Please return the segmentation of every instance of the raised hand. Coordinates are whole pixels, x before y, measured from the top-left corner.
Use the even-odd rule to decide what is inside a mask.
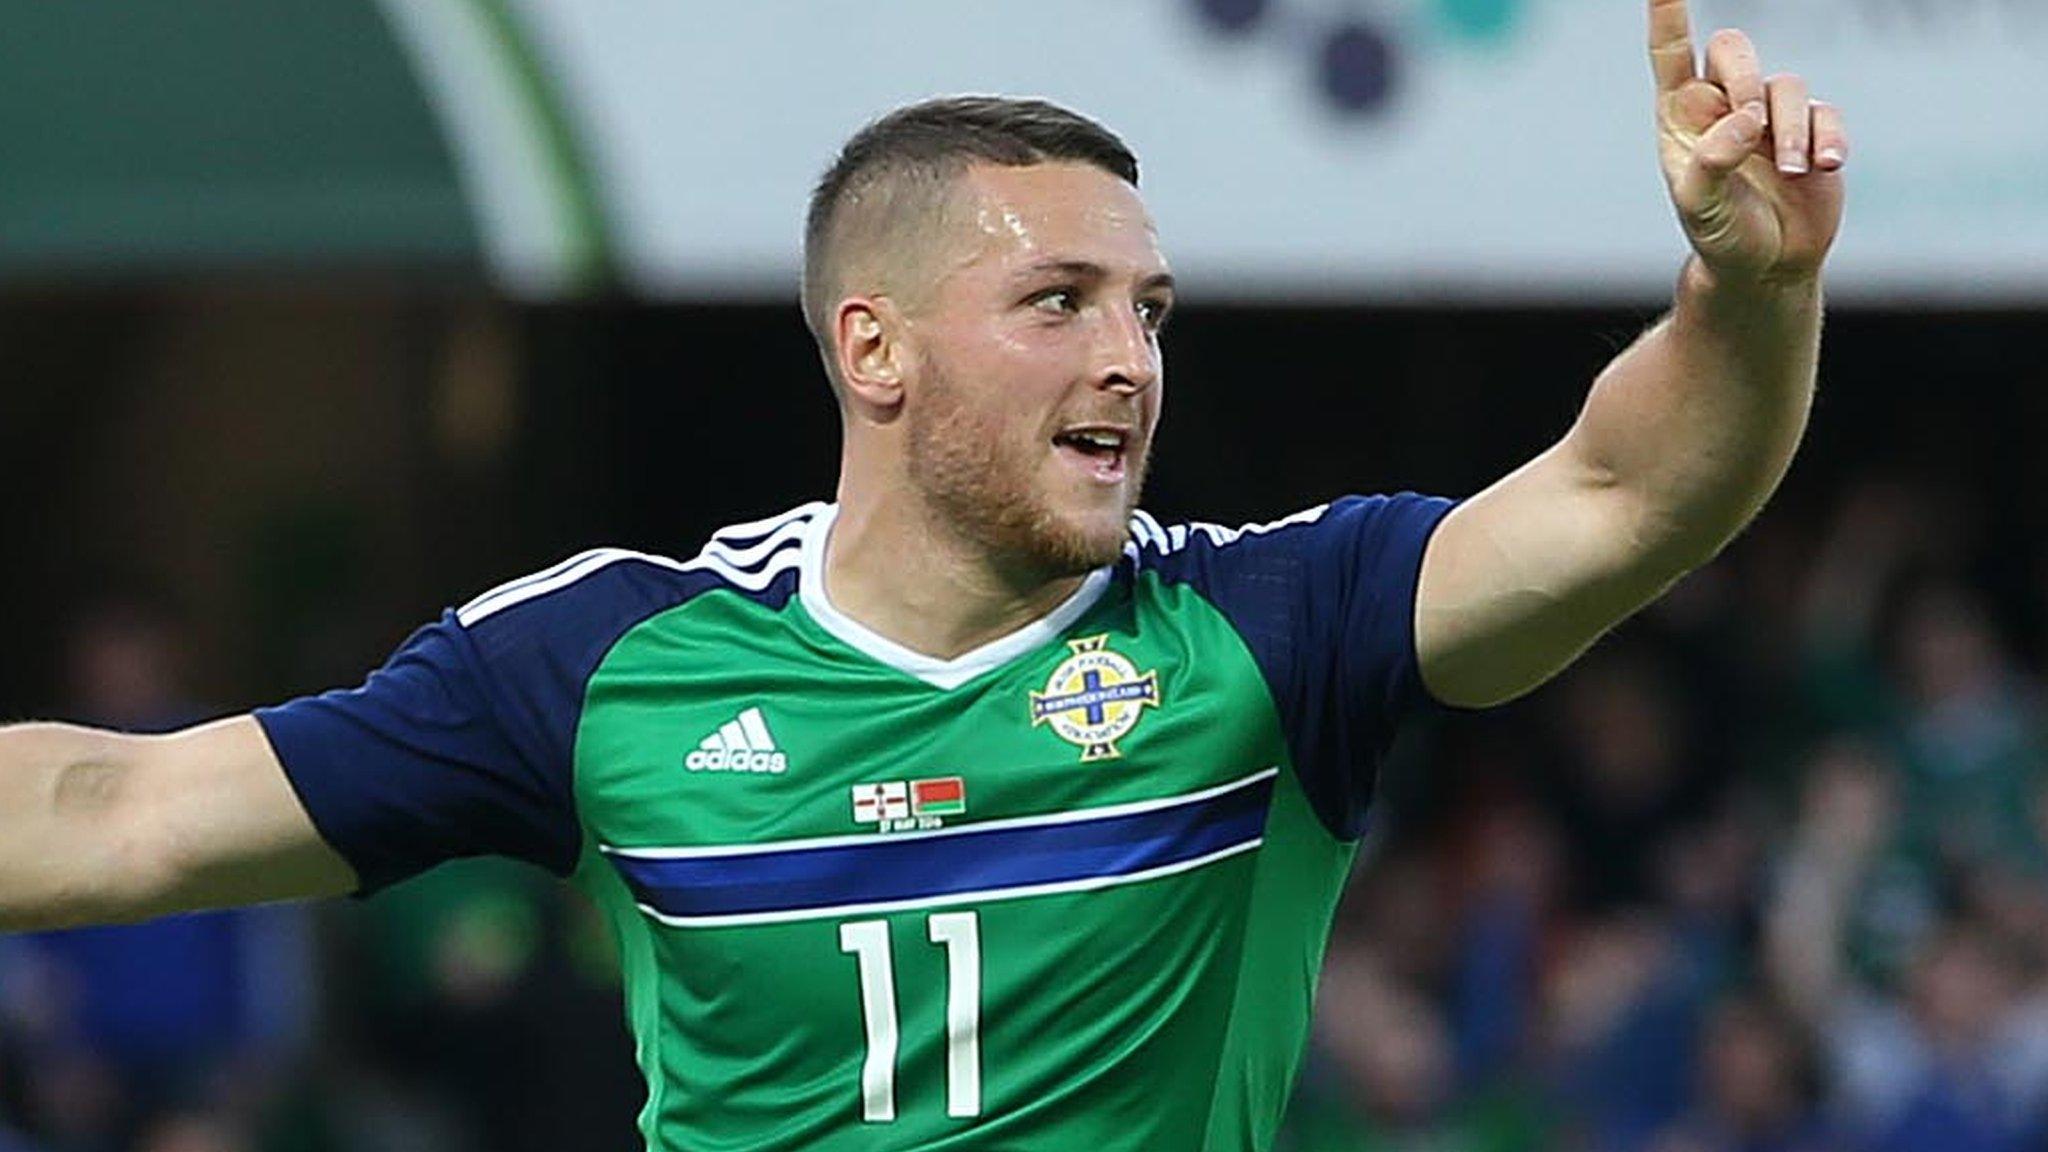
[[[1816,276],[1840,226],[1844,195],[1841,171],[1849,154],[1841,113],[1832,105],[1811,99],[1806,80],[1786,73],[1764,79],[1756,49],[1744,32],[1723,29],[1708,40],[1703,73],[1693,46],[1686,0],[1650,0],[1650,52],[1656,80],[1660,160],[1680,220],[1701,261],[1722,282],[1794,282]]]

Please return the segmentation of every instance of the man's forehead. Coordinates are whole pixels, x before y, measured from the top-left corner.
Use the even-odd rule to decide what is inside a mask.
[[[1137,190],[1117,176],[1092,165],[1077,163],[1051,163],[1020,167],[985,164],[973,166],[958,179],[955,206],[967,234],[963,239],[962,265],[1026,266],[1045,260],[1079,260],[1148,274],[1165,270],[1155,226]]]

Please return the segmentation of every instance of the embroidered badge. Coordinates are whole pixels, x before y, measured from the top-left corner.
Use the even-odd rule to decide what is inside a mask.
[[[1044,692],[1030,692],[1032,726],[1049,725],[1059,737],[1082,748],[1081,761],[1090,762],[1120,757],[1115,742],[1128,734],[1140,722],[1144,709],[1162,704],[1156,670],[1141,673],[1129,659],[1107,647],[1107,634],[1068,641],[1072,654],[1058,665],[1047,680]]]

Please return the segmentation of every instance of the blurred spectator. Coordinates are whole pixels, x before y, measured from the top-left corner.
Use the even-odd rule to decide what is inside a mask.
[[[1683,1119],[1662,1131],[1650,1144],[1650,1152],[1839,1152],[1844,1146],[1827,1130],[1819,1109],[1821,1088],[1816,1058],[1798,1022],[1760,997],[1734,996],[1714,1008],[1702,1038],[1696,1102]]]
[[[1886,985],[1896,982],[1941,917],[1949,896],[1937,862],[1915,849],[1902,832],[1899,811],[1903,772],[1875,745],[1843,737],[1820,746],[1806,767],[1799,817],[1782,851],[1772,917],[1794,921],[1781,926],[1773,938],[1788,952],[1776,958],[1781,976],[1797,975],[1795,1004],[1809,1004],[1839,982],[1835,969],[1843,964],[1864,978]]]
[[[1326,965],[1312,1070],[1292,1114],[1281,1148],[1288,1152],[1536,1152],[1546,1146],[1544,1119],[1535,1096],[1520,1085],[1463,1086],[1457,1081],[1450,1031],[1442,1013],[1427,997],[1390,976],[1369,949],[1352,942],[1341,946]]]
[[[1769,915],[1766,963],[1778,991],[1818,1033],[1838,1092],[1835,1101],[1845,1133],[1877,1152],[2031,1152],[2041,1137],[2048,1092],[2048,1009],[2020,959],[1993,931],[1977,921],[1961,920],[1919,933],[1900,988],[1858,977],[1848,962],[1847,935],[1858,893],[1876,870],[1898,822],[1891,790],[1880,769],[1839,750],[1813,777],[1805,813],[1788,854]]]
[[[1467,875],[1463,922],[1451,995],[1460,1078],[1467,1083],[1491,1083],[1515,1075],[1520,1061],[1525,1060],[1536,1013],[1534,1001],[1539,952],[1556,925],[1562,879],[1561,849],[1556,832],[1535,809],[1518,801],[1481,809],[1473,823],[1469,846],[1464,851]]]
[[[1906,701],[1904,728],[1908,782],[1906,832],[1910,839],[1951,867],[2018,866],[2030,861],[2038,846],[2029,816],[2029,793],[2042,759],[2034,718],[2040,690],[2020,673],[1977,598],[1960,586],[1944,583],[1921,588],[1908,603],[1896,648],[1902,694]]]
[[[129,576],[105,578],[85,591],[65,627],[61,656],[67,713],[78,722],[136,732],[167,731],[205,718],[189,692],[188,641],[182,612],[168,593]]]
[[[571,1147],[632,1147],[633,1121],[646,1098],[624,1022],[617,965],[600,920],[583,900],[531,865],[499,860],[472,860],[446,865],[347,911],[350,970],[356,974],[348,1009],[357,1053],[371,1062],[351,1070],[350,1123],[372,1112],[386,1137],[428,1152],[548,1152]]]
[[[1645,903],[1654,896],[1654,859],[1664,836],[1705,807],[1720,783],[1699,759],[1700,740],[1674,689],[1672,674],[1655,651],[1635,642],[1613,641],[1596,650],[1551,694],[1554,744],[1552,769],[1543,775],[1541,797],[1564,837],[1570,903],[1582,911],[1597,912]]]
[[[1540,1033],[1542,1064],[1575,1146],[1593,1152],[1629,1152],[1681,1114],[1690,1098],[1696,1040],[1705,1006],[1717,992],[1723,970],[1723,943],[1646,911],[1595,919],[1572,934],[1550,960],[1543,981]]]
[[[1448,878],[1432,857],[1398,851],[1361,869],[1340,908],[1339,921],[1367,952],[1376,968],[1391,978],[1418,988],[1439,991],[1456,947],[1460,913]]]
[[[250,1152],[251,1146],[246,1137],[222,1118],[204,1113],[178,1113],[162,1117],[145,1130],[137,1141],[138,1152]]]
[[[1939,934],[1916,964],[1904,1004],[1855,998],[1839,1008],[1825,1031],[1842,1088],[1840,1103],[1847,1123],[1875,1148],[1888,1152],[2031,1152],[2043,1136],[2044,1104],[2048,1104],[2048,1025],[2040,1004],[2027,1005],[2015,966],[1993,938],[1967,923]]]
[[[1895,848],[1944,878],[1965,883],[1977,869],[2028,869],[2040,866],[2046,842],[2029,817],[2030,797],[2048,759],[2039,731],[2040,685],[2022,669],[1981,596],[1955,574],[1967,546],[1951,537],[1957,519],[1937,507],[1940,490],[1866,482],[1852,491],[1820,547],[1809,588],[1806,627],[1810,687],[1828,721],[1895,755],[1902,814]]]
[[[44,1146],[34,1141],[16,1125],[15,1120],[23,1111],[22,1088],[24,1070],[12,1039],[4,1028],[0,1028],[0,1152],[46,1152]],[[6,939],[0,937],[0,988],[6,988],[10,981],[9,974],[13,950]]]

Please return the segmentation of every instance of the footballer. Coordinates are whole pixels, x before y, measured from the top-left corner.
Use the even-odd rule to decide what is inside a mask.
[[[0,731],[0,928],[45,928],[249,902],[373,892],[450,859],[491,853],[535,862],[569,879],[608,913],[623,955],[627,1007],[649,1093],[640,1122],[649,1149],[763,1152],[1262,1150],[1272,1144],[1309,1028],[1314,977],[1386,746],[1405,718],[1433,704],[1485,707],[1531,689],[1720,548],[1754,516],[1789,466],[1813,397],[1822,309],[1821,268],[1840,223],[1847,144],[1840,116],[1793,75],[1765,76],[1746,37],[1723,31],[1695,54],[1684,0],[1649,3],[1659,157],[1690,251],[1670,314],[1607,367],[1562,440],[1465,502],[1414,495],[1348,497],[1254,527],[1159,523],[1137,507],[1165,391],[1159,335],[1174,306],[1174,282],[1124,144],[1096,123],[1043,101],[966,96],[899,108],[856,134],[817,187],[807,226],[803,304],[844,422],[842,466],[834,498],[724,530],[682,559],[598,549],[484,593],[419,630],[364,684],[164,737],[131,737],[49,724]],[[1558,109],[1559,151],[1576,133]]]

